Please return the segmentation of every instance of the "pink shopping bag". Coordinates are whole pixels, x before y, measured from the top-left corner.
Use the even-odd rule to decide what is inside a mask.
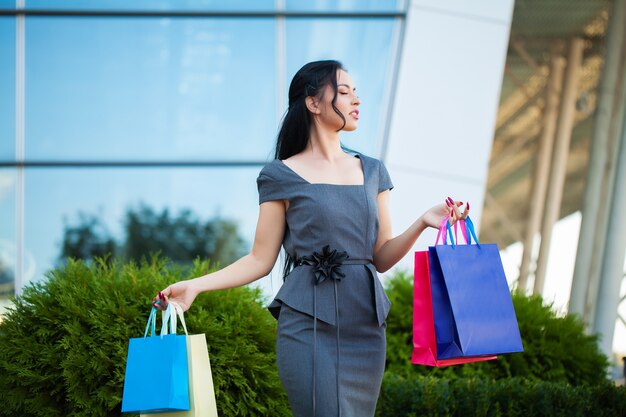
[[[438,367],[462,364],[496,359],[498,356],[484,356],[466,357],[437,360],[437,344],[435,330],[430,278],[429,253],[428,251],[415,252],[414,265],[414,299],[413,322],[413,344],[412,363]],[[442,223],[443,231],[444,240],[446,233],[445,224]]]

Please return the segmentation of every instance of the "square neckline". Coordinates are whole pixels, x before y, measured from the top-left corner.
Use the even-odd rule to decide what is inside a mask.
[[[361,169],[363,176],[363,184],[345,184],[323,183],[313,183],[307,180],[291,168],[286,164],[285,164],[283,160],[277,159],[281,164],[283,166],[294,175],[304,182],[308,185],[324,185],[342,187],[364,187],[366,183],[366,176],[365,165],[361,155],[357,153],[353,156],[359,159],[361,165]]]

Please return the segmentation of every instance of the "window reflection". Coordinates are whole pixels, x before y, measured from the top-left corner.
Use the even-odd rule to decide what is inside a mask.
[[[308,11],[326,11],[330,12],[335,11],[358,12],[385,12],[402,11],[405,6],[405,0],[319,0],[315,1],[305,0],[285,0],[285,6],[286,10]]]
[[[354,80],[361,101],[359,127],[355,132],[344,134],[342,141],[346,146],[372,156],[377,156],[382,134],[387,110],[384,106],[389,94],[387,88],[392,72],[393,65],[391,61],[395,45],[393,41],[394,28],[397,23],[396,19],[319,19],[289,18],[286,25],[287,53],[287,73],[290,78],[305,62],[321,59],[336,59],[342,62]]]
[[[130,2],[122,0],[57,0],[53,2],[49,0],[26,0],[26,9],[79,10],[122,10],[145,11],[274,11],[283,3],[275,0],[170,0],[134,0]],[[407,0],[284,0],[284,9],[292,11],[309,11],[386,12],[401,11],[405,6]],[[0,6],[8,8],[15,8],[15,0],[0,0]]]
[[[248,11],[254,10],[261,11],[273,10],[274,6],[274,0],[230,0],[226,1],[222,0],[135,0],[131,1],[125,0],[56,0],[52,2],[49,0],[26,0],[26,7],[32,9],[45,9],[66,10],[70,9],[83,10],[126,10],[159,11],[163,10],[174,11],[183,11],[187,10],[196,11],[230,11],[234,10],[241,11],[243,10]]]
[[[279,118],[286,109],[278,107],[278,81],[288,86],[291,77],[307,61],[332,58],[342,61],[355,81],[362,101],[360,129],[342,136],[344,145],[377,158],[384,126],[398,19],[316,18],[285,18],[285,79],[278,80],[276,43],[275,18],[44,17],[27,15],[26,20],[26,161],[74,161],[86,163],[104,161],[159,161],[181,163],[192,161],[262,161],[272,157]],[[235,223],[245,251],[252,244],[258,211],[256,177],[262,166],[217,168],[205,167],[60,167],[45,168],[25,167],[24,248],[23,283],[42,278],[47,270],[62,263],[62,254],[85,257],[112,251],[121,257],[128,257],[129,214],[136,214],[143,234],[155,233],[164,227],[149,227],[162,219],[172,235],[189,229],[222,231],[229,226],[210,228],[212,220],[223,219]],[[0,37],[0,66],[0,86],[15,86],[15,17],[0,18],[0,34],[13,36],[7,41]],[[6,169],[13,179],[6,197],[0,196],[0,240],[10,246],[4,252],[7,265],[15,265],[15,226],[1,223],[15,217],[15,170]],[[14,93],[8,100],[3,93],[0,99],[0,117],[9,121],[0,127],[0,148],[0,159],[15,160]],[[377,11],[376,7],[397,7],[397,2],[314,2],[316,10]],[[132,8],[181,9],[198,3],[150,2],[139,1]],[[55,7],[103,9],[105,2],[76,0],[56,3]],[[279,272],[271,279],[260,282],[267,294],[275,291],[281,282]],[[44,0],[27,1],[27,7],[49,7]],[[306,4],[287,0],[284,7],[294,10]],[[127,7],[116,0],[105,4],[113,10]],[[154,249],[145,244],[136,253],[148,252]],[[229,4],[232,9],[249,3],[243,1]],[[180,256],[188,256],[195,249],[185,248]],[[89,244],[76,243],[86,235]],[[169,256],[179,256],[174,246]],[[182,235],[181,242],[194,240]],[[183,222],[186,228],[173,227]]]
[[[26,95],[26,158],[37,160],[266,160],[276,133],[277,110],[274,48],[275,36],[273,19],[95,18],[27,17]]]
[[[8,161],[15,159],[15,86],[16,82],[15,73],[15,59],[16,55],[15,44],[15,36],[16,26],[14,17],[0,17],[0,160]]]
[[[14,293],[15,272],[16,258],[16,229],[15,225],[16,181],[16,169],[0,169],[0,315],[8,302],[8,296]]]
[[[25,277],[26,281],[42,278],[46,270],[58,264],[64,248],[63,243],[68,230],[91,222],[94,217],[97,221],[92,230],[105,243],[109,239],[121,244],[128,238],[128,213],[138,214],[140,221],[156,223],[166,210],[173,233],[186,233],[182,227],[178,230],[172,226],[171,220],[181,219],[185,210],[190,212],[188,224],[205,225],[215,219],[233,221],[236,225],[238,235],[243,241],[239,251],[248,251],[253,240],[258,212],[258,196],[256,186],[256,178],[261,167],[242,168],[57,168],[53,169],[31,168],[26,170],[25,223],[25,251],[34,258],[36,263],[33,275]],[[143,207],[152,210],[152,215],[141,214]],[[155,248],[146,246],[146,256]]]

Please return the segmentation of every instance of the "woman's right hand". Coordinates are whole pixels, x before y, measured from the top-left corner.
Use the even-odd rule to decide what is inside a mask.
[[[172,301],[178,304],[184,311],[188,310],[198,294],[198,292],[194,285],[193,280],[188,280],[184,281],[181,281],[171,285],[159,292],[152,300],[152,305],[159,310],[166,310],[169,301]]]

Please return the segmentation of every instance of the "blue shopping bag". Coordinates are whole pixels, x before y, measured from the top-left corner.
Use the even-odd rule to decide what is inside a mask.
[[[176,335],[176,315],[179,309],[171,301],[163,315],[163,323],[160,336],[155,335],[156,308],[152,309],[143,338],[130,338],[124,384],[122,404],[122,412],[131,412],[147,414],[174,411],[185,411],[190,409],[189,392],[189,377],[186,335]],[[168,323],[170,327],[170,335],[167,330]],[[148,338],[148,328],[152,329]],[[182,320],[182,310],[180,312]]]
[[[524,351],[515,313],[497,245],[493,244],[481,244],[477,241],[471,220],[468,218],[462,228],[467,227],[465,234],[468,245],[455,245],[448,222],[445,222],[453,245],[446,245],[444,230],[444,245],[429,246],[429,256],[435,327],[437,342],[437,359],[447,359],[468,356],[505,354]],[[470,236],[473,236],[477,243],[472,245]]]

